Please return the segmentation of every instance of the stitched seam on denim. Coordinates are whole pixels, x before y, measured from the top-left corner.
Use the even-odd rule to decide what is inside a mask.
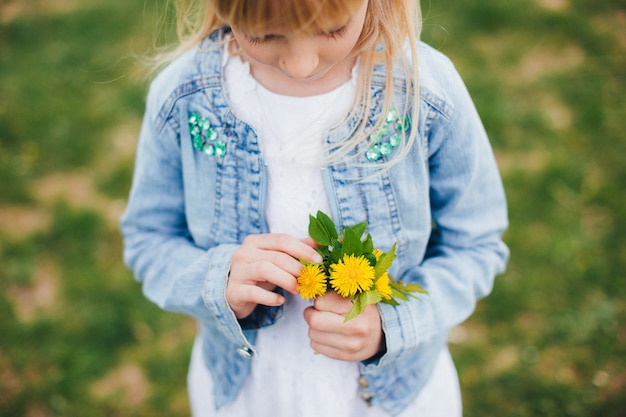
[[[234,187],[233,198],[234,199],[233,206],[235,210],[235,214],[236,218],[237,241],[242,242],[244,237],[247,233],[243,230],[241,210],[242,210],[240,206],[241,200],[240,196],[242,187],[241,183],[244,179],[240,178],[239,173],[240,173],[243,168],[245,171],[244,175],[248,174],[248,170],[244,166],[242,169],[240,162],[240,156],[237,151],[237,145],[235,145],[232,157],[234,158],[234,169],[236,174]]]
[[[365,216],[365,220],[369,225],[370,221],[370,217],[367,203],[365,195],[364,186],[362,182],[358,180],[357,185],[360,199],[363,209]],[[358,167],[359,175],[360,178],[363,178],[363,169],[362,167]]]
[[[171,120],[171,114],[174,110],[177,103],[183,98],[197,93],[209,88],[221,87],[219,76],[214,75],[212,76],[202,76],[181,84],[166,98],[161,106],[156,119],[156,123],[159,127],[160,131],[166,123]]]
[[[421,86],[420,91],[420,99],[448,120],[451,119],[454,109],[453,105],[446,100],[440,97],[426,87]]]
[[[392,184],[390,171],[385,171],[382,178],[383,184],[383,190],[387,201],[387,205],[389,209],[390,218],[393,234],[396,238],[397,245],[396,250],[396,255],[398,258],[402,257],[406,246],[406,239],[402,231],[403,230],[400,217],[398,210],[398,204],[396,195]]]
[[[223,178],[223,165],[221,160],[216,160],[215,179],[215,194],[214,215],[214,219],[219,219],[220,219],[221,215],[220,213],[223,196],[222,194]],[[219,242],[218,227],[220,223],[218,220],[214,220],[216,221],[212,221],[212,225],[210,233],[210,237],[213,242]]]

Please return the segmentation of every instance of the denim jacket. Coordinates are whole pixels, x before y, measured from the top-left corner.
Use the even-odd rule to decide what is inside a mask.
[[[477,112],[462,81],[450,61],[440,53],[423,44],[419,47],[420,98],[419,121],[411,121],[411,128],[418,130],[418,140],[405,158],[386,171],[373,169],[386,157],[371,163],[372,169],[340,163],[322,169],[334,221],[339,228],[365,221],[377,247],[387,250],[397,241],[397,257],[390,272],[396,278],[421,284],[429,294],[394,306],[378,304],[387,348],[382,357],[359,363],[361,396],[395,416],[415,398],[430,375],[439,351],[446,343],[448,330],[466,319],[473,312],[477,300],[491,292],[494,277],[504,269],[509,252],[500,238],[507,226],[506,201],[493,153]],[[259,306],[249,318],[237,320],[225,297],[231,257],[247,235],[269,232],[264,215],[267,180],[266,169],[254,129],[233,115],[223,90],[221,31],[216,32],[160,73],[151,85],[137,151],[135,172],[129,201],[121,225],[125,245],[123,257],[141,283],[145,295],[163,309],[197,318],[204,347],[204,359],[214,380],[214,397],[218,408],[236,399],[255,356],[254,339],[260,328],[271,325],[281,318],[282,308]],[[223,144],[221,153],[203,152],[193,146],[190,115],[196,113],[209,123],[212,139]],[[380,115],[384,96],[385,70],[376,66],[371,86],[372,108],[369,116],[372,127]],[[329,146],[350,136],[359,120],[348,120],[329,130],[326,139]],[[405,80],[399,73],[394,81],[396,102],[404,104]]]

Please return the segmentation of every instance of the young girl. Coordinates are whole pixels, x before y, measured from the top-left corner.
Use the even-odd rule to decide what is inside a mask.
[[[201,0],[201,25],[177,50],[177,58],[157,76],[151,87],[138,148],[133,188],[121,226],[125,240],[125,259],[143,285],[145,295],[164,309],[190,315],[200,323],[188,375],[193,416],[461,416],[460,389],[446,343],[448,330],[469,317],[478,299],[490,293],[494,276],[504,269],[508,253],[500,238],[507,225],[505,196],[489,142],[468,93],[451,63],[441,54],[419,42],[419,10],[415,0]],[[329,214],[339,228],[365,221],[376,245],[386,251],[397,241],[397,257],[391,269],[393,277],[422,285],[429,295],[394,306],[383,304],[369,306],[361,316],[343,323],[352,302],[330,292],[311,303],[300,298],[296,279],[302,266],[298,259],[321,261],[307,234],[308,216],[321,210]]]

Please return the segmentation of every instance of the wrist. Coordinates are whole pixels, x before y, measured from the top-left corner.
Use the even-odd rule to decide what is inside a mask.
[[[363,361],[362,362],[367,365],[368,364],[375,363],[379,361],[386,353],[387,351],[386,342],[386,338],[384,333],[383,331],[379,345],[378,351],[372,356],[369,358]]]

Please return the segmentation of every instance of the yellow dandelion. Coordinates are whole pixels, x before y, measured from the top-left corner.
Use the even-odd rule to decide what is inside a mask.
[[[370,264],[368,260],[362,256],[357,257],[353,255],[344,255],[343,259],[335,264],[331,265],[331,271],[330,275],[332,288],[340,295],[344,297],[349,297],[354,296],[357,292],[371,290],[375,273],[374,269]]]
[[[301,297],[305,299],[312,299],[322,295],[326,292],[326,278],[320,265],[316,264],[308,264],[303,267],[297,280]]]
[[[392,290],[390,286],[389,275],[386,271],[375,283],[375,288],[380,294],[382,298],[387,300],[391,299]]]
[[[374,249],[372,252],[372,253],[375,257],[377,261],[378,261],[380,257],[383,253],[384,252],[379,249]]]

